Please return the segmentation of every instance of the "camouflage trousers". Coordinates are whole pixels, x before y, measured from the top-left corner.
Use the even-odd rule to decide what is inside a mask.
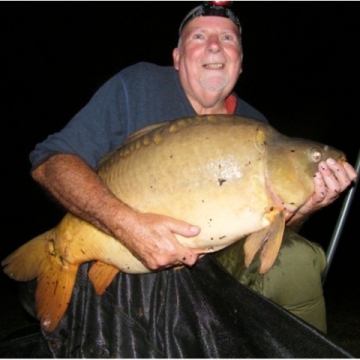
[[[264,275],[258,274],[259,263],[259,259],[256,257],[248,268],[245,267],[243,246],[245,239],[238,242],[231,246],[212,255],[218,260],[227,271],[241,283],[259,293],[325,333],[327,332],[326,309],[322,284],[322,276],[326,267],[326,256],[321,246],[315,243],[309,241],[289,228],[286,228],[278,257],[272,268]]]

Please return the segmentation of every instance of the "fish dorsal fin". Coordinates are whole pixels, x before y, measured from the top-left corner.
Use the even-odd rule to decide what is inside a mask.
[[[258,149],[260,153],[263,153],[265,147],[267,142],[267,132],[268,132],[264,125],[260,124],[257,128],[256,130],[255,137],[255,145],[257,149]]]
[[[124,145],[125,145],[133,141],[150,132],[153,130],[169,124],[168,120],[167,122],[163,122],[155,124],[150,125],[135,132],[128,137],[125,141]]]
[[[95,290],[98,295],[102,295],[106,289],[112,281],[115,276],[120,270],[111,265],[98,261],[92,265],[89,271],[88,275],[94,286]]]
[[[245,261],[246,268],[249,267],[257,252],[262,248],[260,257],[261,263],[259,273],[263,274],[270,270],[277,257],[282,241],[285,225],[285,214],[284,210],[275,210],[277,209],[271,211],[268,215],[271,219],[270,225],[248,236],[244,243]]]
[[[119,147],[114,149],[103,156],[103,158],[99,161],[97,169],[98,170],[102,167],[107,163],[109,159],[113,158],[114,153],[122,154],[131,153],[131,147],[136,140],[150,133],[154,130],[159,128],[164,127],[169,124],[169,121],[166,122],[163,122],[151,125],[150,125],[135,132],[126,138],[125,142],[120,146]]]

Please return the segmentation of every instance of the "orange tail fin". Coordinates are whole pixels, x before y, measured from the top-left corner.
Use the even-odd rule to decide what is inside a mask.
[[[4,267],[3,271],[11,278],[17,281],[29,281],[38,277],[41,271],[42,263],[48,257],[47,240],[53,232],[53,230],[49,230],[26,243],[20,247],[3,260],[0,264]]]
[[[88,275],[94,286],[95,290],[98,295],[102,295],[113,279],[119,271],[119,269],[107,264],[97,261],[92,266],[89,271]]]
[[[40,235],[26,243],[16,250],[5,259],[1,263],[4,268],[4,272],[13,279],[19,281],[29,281],[38,278],[38,282],[36,290],[36,302],[37,314],[42,327],[48,331],[53,331],[58,324],[66,310],[71,297],[79,265],[73,265],[64,263],[54,247],[54,228]]]
[[[71,265],[66,267],[65,269],[52,262],[47,262],[38,278],[38,282],[36,290],[36,304],[38,317],[43,328],[47,331],[53,331],[57,326],[64,314],[70,301],[78,269],[78,265]]]

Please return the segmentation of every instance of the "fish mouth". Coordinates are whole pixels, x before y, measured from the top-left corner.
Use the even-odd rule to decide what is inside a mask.
[[[224,63],[210,63],[206,64],[201,65],[206,69],[212,69],[217,70],[222,69],[226,66],[225,65]]]
[[[347,159],[345,155],[342,155],[338,161],[341,165],[344,165],[347,161]]]

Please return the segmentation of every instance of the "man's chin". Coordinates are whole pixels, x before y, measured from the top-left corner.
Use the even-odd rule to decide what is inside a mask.
[[[202,88],[208,91],[213,92],[217,92],[223,90],[226,86],[228,82],[226,81],[222,78],[221,79],[217,78],[219,79],[210,79],[200,80],[200,84]]]

